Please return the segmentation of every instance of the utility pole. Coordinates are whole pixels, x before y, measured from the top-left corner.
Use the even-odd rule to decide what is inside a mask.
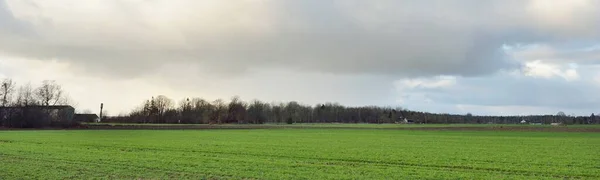
[[[101,122],[102,118],[103,108],[103,103],[101,103],[100,108],[100,110],[98,122]]]

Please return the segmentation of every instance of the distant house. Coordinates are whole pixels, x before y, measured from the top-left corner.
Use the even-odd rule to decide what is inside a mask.
[[[74,117],[74,121],[79,122],[98,122],[99,118],[99,116],[95,114],[75,114]]]
[[[523,120],[519,123],[524,124],[528,123],[526,122],[528,121]]]
[[[406,118],[403,118],[400,122],[404,124],[411,124],[415,123],[415,120],[411,120]]]

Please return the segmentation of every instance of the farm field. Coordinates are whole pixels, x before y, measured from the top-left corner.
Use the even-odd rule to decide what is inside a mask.
[[[306,123],[284,124],[211,124],[213,125],[205,124],[147,124],[125,123],[83,123],[90,126],[189,126],[193,127],[196,126],[203,127],[201,126],[227,127],[245,126],[250,128],[255,127],[293,127],[316,128],[326,128],[330,127],[337,128],[363,128],[361,129],[370,128],[376,129],[397,128],[422,128],[431,127],[435,128],[458,127],[481,127],[485,128],[498,127],[509,127],[542,128],[589,128],[600,129],[600,124],[587,124],[583,125],[579,124],[560,126],[552,126],[548,124],[540,125],[518,124],[388,124],[378,124],[356,123]]]
[[[237,126],[242,125],[252,127],[266,126],[269,127],[317,127],[315,128],[324,127],[342,127],[349,128],[353,127],[362,128],[402,128],[425,127],[496,127],[500,126],[511,127],[535,127],[552,128],[557,126],[552,126],[548,124],[540,125],[518,124],[391,124],[387,123],[381,124],[353,123],[296,123],[294,124],[222,124],[218,125],[214,124],[211,126]],[[208,126],[208,124],[147,124],[125,123],[84,123],[90,125],[112,125],[116,126],[123,125],[150,126],[179,126],[183,125],[188,126]],[[600,124],[588,124],[584,125],[577,124],[573,125],[560,126],[558,127],[575,128],[600,128]]]
[[[524,132],[502,131],[411,131],[368,129],[312,129],[200,130],[46,130],[0,131],[0,179],[151,179],[566,179],[600,179],[600,133],[578,132]]]
[[[466,131],[521,131],[530,132],[534,131],[539,132],[600,132],[600,125],[596,124],[592,125],[570,125],[562,126],[540,125],[503,124],[352,124],[330,123],[311,123],[289,124],[202,124],[138,124],[116,123],[86,123],[82,129],[104,129],[108,130],[115,129],[147,129],[156,130],[160,129],[165,130],[202,129],[362,129],[385,130],[443,130]]]

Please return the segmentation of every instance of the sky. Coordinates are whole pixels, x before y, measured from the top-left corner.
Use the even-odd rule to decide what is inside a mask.
[[[555,114],[560,111],[575,115],[587,115],[600,112],[600,1],[593,0],[316,0],[17,0],[0,0],[0,78],[11,78],[21,85],[27,83],[37,84],[46,79],[55,80],[62,85],[76,108],[97,113],[101,102],[109,115],[125,114],[153,96],[164,95],[176,101],[189,97],[202,97],[208,100],[229,99],[236,94],[244,100],[258,99],[269,102],[297,101],[304,104],[335,102],[350,106],[376,105],[398,107],[427,112],[490,115]]]

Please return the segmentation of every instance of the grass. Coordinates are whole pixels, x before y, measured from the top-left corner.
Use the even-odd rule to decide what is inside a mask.
[[[90,130],[0,131],[0,179],[162,179],[566,179],[600,179],[600,133],[552,132],[440,131],[385,131],[374,129],[261,129],[257,130],[165,130],[161,131],[143,130]]]
[[[547,124],[541,125],[519,124],[378,124],[356,123],[357,124],[349,123],[308,123],[286,124],[277,124],[273,123],[269,124],[215,124],[211,125],[205,124],[146,124],[124,123],[85,123],[91,125],[110,125],[117,126],[124,125],[147,126],[183,126],[181,125],[190,126],[240,126],[258,127],[256,126],[265,127],[304,127],[311,128],[328,127],[351,128],[407,128],[430,127],[496,127],[500,126],[507,127],[536,127],[551,128],[555,127],[578,128],[600,128],[600,124],[584,125],[577,124],[573,125],[559,126],[554,126]]]
[[[588,125],[579,125],[557,126],[552,126],[547,124],[543,125],[518,124],[373,124],[359,123],[355,124],[333,123],[301,123],[299,124],[294,124],[290,125],[282,124],[279,126],[295,126],[318,127],[346,127],[369,128],[399,128],[422,127],[496,127],[500,126],[509,127],[560,127],[581,128],[600,128],[600,124]]]

